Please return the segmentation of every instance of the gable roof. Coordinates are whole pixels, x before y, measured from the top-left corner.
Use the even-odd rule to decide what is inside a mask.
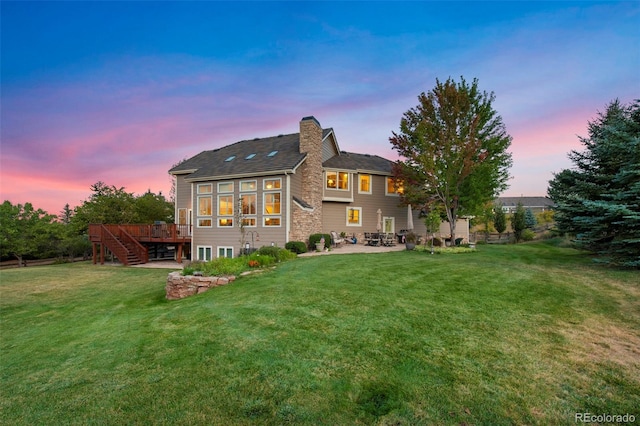
[[[294,171],[306,157],[306,153],[299,153],[299,133],[240,141],[221,148],[202,152],[168,171],[172,174],[188,174],[187,181],[231,178],[241,176],[246,176],[290,172]]]
[[[339,155],[334,156],[323,163],[323,167],[328,168],[351,170],[359,172],[365,172],[385,174],[391,174],[393,162],[384,158],[374,155],[353,153],[341,151]]]

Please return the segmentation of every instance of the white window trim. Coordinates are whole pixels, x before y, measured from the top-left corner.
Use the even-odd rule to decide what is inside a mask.
[[[372,175],[370,174],[359,174],[358,177],[358,193],[361,194],[372,194],[373,180]],[[360,180],[362,176],[368,176],[369,178],[369,191],[362,191],[361,188],[361,184]]]
[[[198,245],[196,251],[196,260],[208,261],[212,259],[213,253],[212,246],[204,246]],[[202,259],[200,258],[200,254],[201,248],[204,252],[206,258],[206,249],[209,249],[210,258],[208,259]]]
[[[351,227],[362,227],[362,207],[357,207],[347,206],[346,209],[346,226]],[[351,209],[359,211],[359,216],[358,214],[359,222],[356,224],[350,223],[349,220],[349,210],[352,210]]]
[[[262,207],[263,215],[270,216],[280,216],[282,213],[282,191],[271,191],[267,192],[263,192],[263,200]],[[276,193],[280,194],[280,212],[278,213],[267,213],[266,210],[267,203],[266,202],[266,196],[272,194],[276,194]]]
[[[213,213],[213,207],[214,209],[212,195],[200,195],[196,198],[197,204],[196,208],[198,213],[196,217],[197,227],[200,228],[213,228],[213,214],[209,215],[200,215],[200,200],[206,198],[210,200],[211,209],[211,213]],[[204,225],[200,225],[200,220],[202,219],[207,220],[211,220],[211,226]]]

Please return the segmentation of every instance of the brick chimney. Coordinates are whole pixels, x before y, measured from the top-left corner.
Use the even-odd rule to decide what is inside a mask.
[[[303,118],[300,122],[300,128],[299,149],[301,153],[307,153],[306,159],[299,169],[302,191],[297,196],[313,207],[312,211],[293,206],[291,232],[290,239],[298,241],[308,241],[309,235],[322,232],[322,208],[323,180],[322,157],[322,137],[323,133],[320,123],[312,116]]]

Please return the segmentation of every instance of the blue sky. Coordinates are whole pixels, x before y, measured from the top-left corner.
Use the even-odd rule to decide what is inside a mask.
[[[403,113],[417,104],[417,96],[432,89],[437,78],[479,78],[480,89],[496,93],[495,107],[513,138],[511,150],[514,162],[508,195],[544,195],[552,173],[571,166],[566,153],[581,148],[577,135],[585,136],[587,123],[615,97],[626,103],[640,97],[640,2],[68,2],[0,2],[1,7],[1,97],[0,198],[17,203],[29,202],[55,214],[67,203],[74,207],[89,196],[89,186],[99,180],[135,193],[169,191],[168,168],[183,158],[240,140],[297,131],[300,118],[313,114],[324,127],[334,127],[341,149],[396,158],[388,139],[397,130]]]

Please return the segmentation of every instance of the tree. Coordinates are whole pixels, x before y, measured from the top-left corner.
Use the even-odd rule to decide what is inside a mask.
[[[477,78],[470,85],[462,78],[458,84],[450,78],[445,83],[436,80],[436,86],[428,94],[423,93],[418,97],[419,105],[405,112],[401,120],[399,133],[393,132],[390,142],[402,159],[394,164],[394,177],[403,184],[402,202],[416,205],[437,203],[443,207],[450,226],[451,239],[455,242],[455,230],[457,217],[462,214],[474,214],[485,204],[507,188],[508,170],[512,163],[511,156],[507,151],[511,142],[501,118],[493,108],[494,94],[479,91]]]
[[[640,100],[636,100],[629,105],[622,105],[617,99],[608,104],[604,113],[599,112],[597,118],[588,124],[588,137],[579,137],[585,151],[571,151],[568,156],[574,165],[574,169],[566,169],[554,175],[554,179],[549,182],[548,195],[556,204],[554,217],[559,231],[563,233],[573,235],[578,246],[598,255],[598,260],[609,264],[636,268],[640,268]]]
[[[533,229],[537,224],[537,220],[532,210],[530,208],[525,210],[525,220],[526,228],[531,229]]]
[[[157,195],[148,190],[146,193],[134,199],[134,206],[135,216],[133,220],[135,223],[150,224],[156,221],[173,222],[174,218],[174,205],[165,199],[161,192]]]
[[[494,221],[494,226],[499,235],[499,240],[502,234],[506,229],[507,225],[506,216],[502,205],[495,206]]]
[[[40,209],[34,209],[31,203],[13,205],[8,201],[4,201],[0,208],[0,256],[14,256],[22,267],[25,257],[35,255],[42,251],[51,249],[51,241],[57,238],[52,224],[56,217]]]
[[[526,222],[526,216],[525,209],[520,201],[517,205],[516,210],[511,219],[511,225],[514,232],[516,243],[522,239],[523,231],[527,229]]]

